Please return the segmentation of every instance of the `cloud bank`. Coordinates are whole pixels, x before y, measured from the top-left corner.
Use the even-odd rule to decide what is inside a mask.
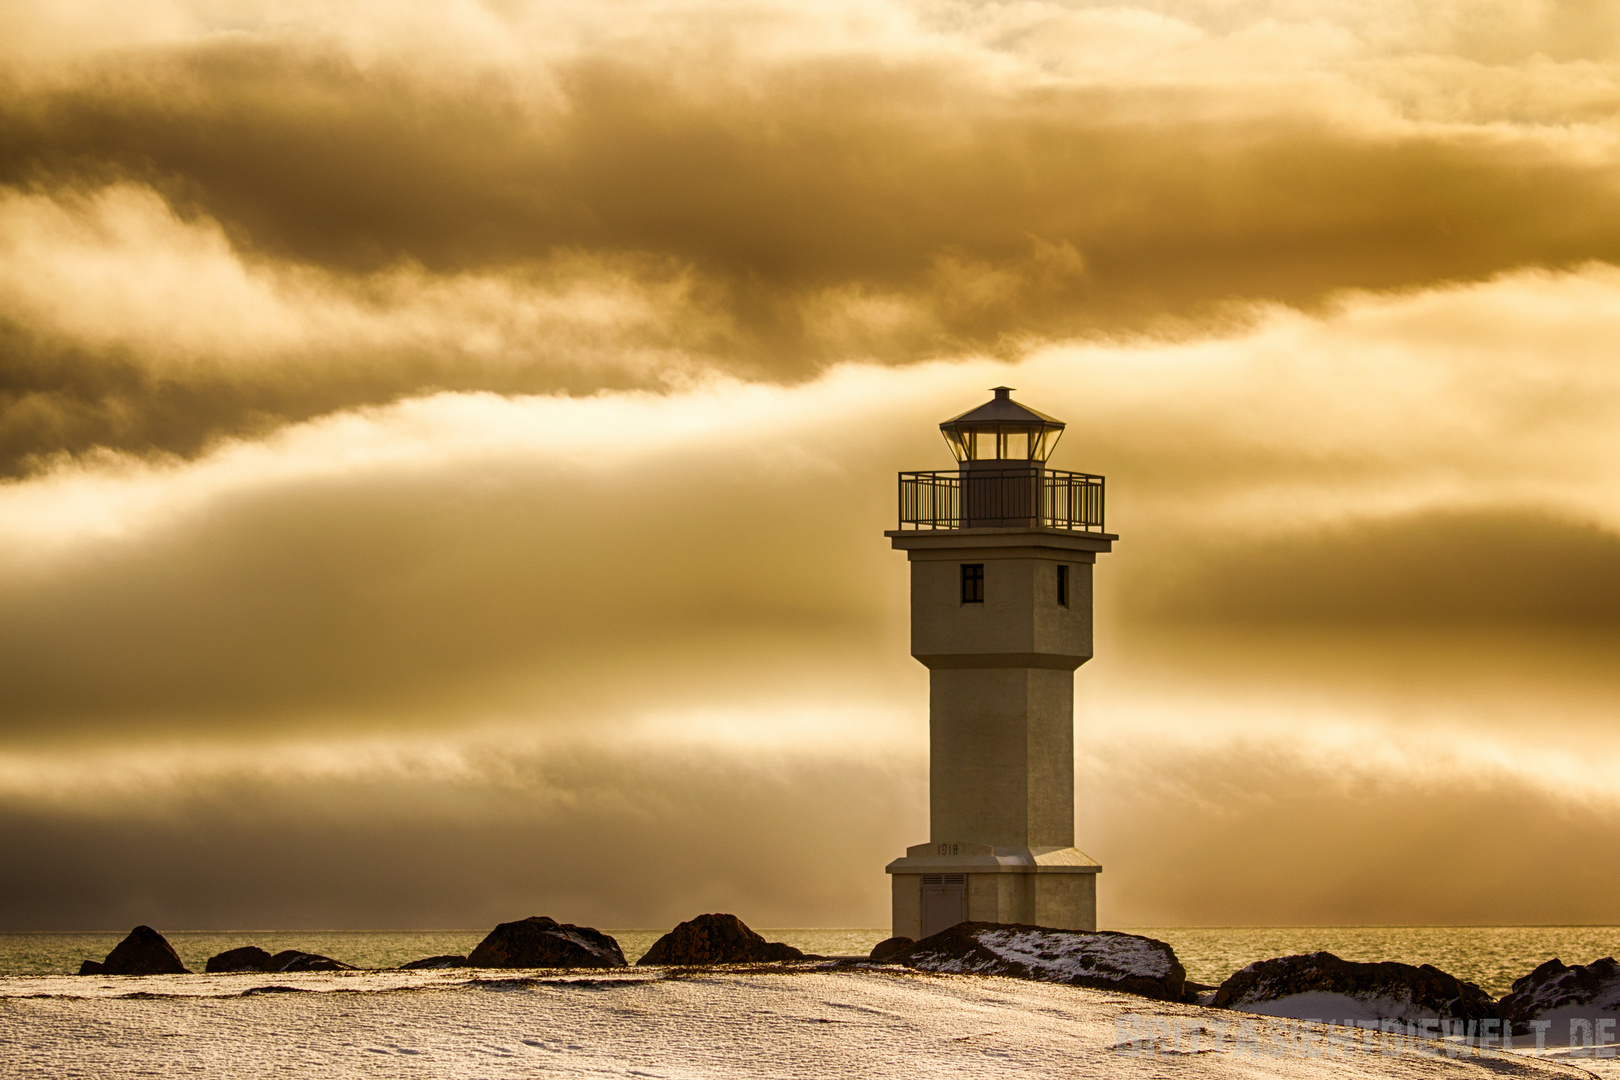
[[[1410,290],[1443,280],[1480,280],[1528,264],[1564,269],[1620,255],[1614,173],[1615,29],[1588,5],[1499,4],[1490,11],[1369,4],[1331,14],[1285,5],[760,5],[616,5],[609,16],[547,5],[134,6],[117,15],[26,4],[15,9],[0,122],[0,330],[7,347],[3,468],[16,475],[40,456],[96,446],[194,455],[214,440],[438,388],[512,393],[672,387],[709,372],[790,384],[844,361],[906,363],[969,352],[1013,358],[1042,343],[1099,333],[1193,334],[1250,318],[1256,301],[1318,307],[1343,289]]]

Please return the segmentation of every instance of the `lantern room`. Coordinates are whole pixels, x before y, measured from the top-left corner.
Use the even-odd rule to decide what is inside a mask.
[[[1000,386],[993,389],[994,398],[989,402],[940,424],[940,428],[957,461],[969,469],[982,462],[1003,465],[1015,462],[1045,462],[1054,449],[1065,427],[1064,422],[1014,401],[1009,397],[1014,388]]]

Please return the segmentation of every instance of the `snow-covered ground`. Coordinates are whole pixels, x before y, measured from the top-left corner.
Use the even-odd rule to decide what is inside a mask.
[[[647,969],[601,973],[402,972],[125,978],[0,978],[0,1074],[9,1077],[121,1076],[300,1077],[919,1077],[1307,1077],[1578,1076],[1567,1064],[1525,1058],[1457,1059],[1417,1052],[1384,1053],[1339,1029],[1151,1001],[1127,995],[996,977],[915,974],[899,969],[835,970],[814,963],[783,971],[742,970],[678,975]]]

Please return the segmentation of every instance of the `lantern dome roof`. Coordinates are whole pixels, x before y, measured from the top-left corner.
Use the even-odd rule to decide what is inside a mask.
[[[994,395],[992,400],[942,423],[942,429],[1008,425],[1035,426],[1060,429],[1066,426],[1064,422],[1051,416],[1012,400],[1010,394],[1015,388],[1000,386],[991,389]]]
[[[940,424],[940,430],[958,462],[972,464],[977,468],[981,463],[1018,461],[1043,463],[1054,449],[1066,426],[1064,422],[1014,401],[1010,397],[1013,388],[1003,386],[993,388],[993,400]]]

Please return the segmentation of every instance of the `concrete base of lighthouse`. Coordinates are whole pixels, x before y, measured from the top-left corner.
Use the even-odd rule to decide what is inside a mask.
[[[1031,924],[1061,929],[1096,930],[1096,877],[1102,866],[1074,847],[1005,849],[967,843],[932,843],[908,848],[906,857],[892,861],[886,868],[892,883],[892,934],[920,940],[962,921]]]

